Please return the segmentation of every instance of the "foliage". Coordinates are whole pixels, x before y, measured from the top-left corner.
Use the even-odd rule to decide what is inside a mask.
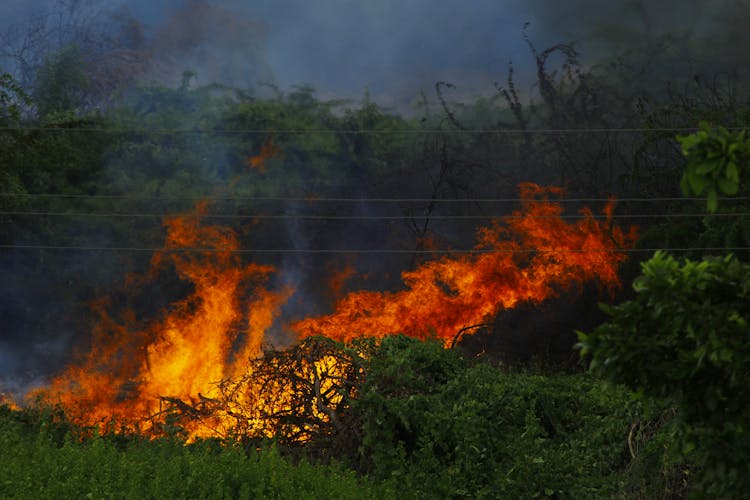
[[[44,64],[36,72],[34,86],[34,101],[37,106],[39,116],[45,120],[58,121],[62,118],[71,118],[81,111],[84,104],[89,83],[83,68],[83,64],[79,50],[75,45],[70,45],[47,57]]]
[[[293,446],[282,432],[273,442],[279,446],[268,448],[269,440],[238,437],[182,445],[180,427],[185,421],[175,419],[171,434],[157,439],[126,433],[100,435],[71,427],[57,410],[0,410],[0,458],[7,466],[0,474],[1,496],[67,497],[91,493],[95,496],[175,496],[180,497],[309,496],[415,498],[610,498],[666,491],[662,448],[669,437],[663,424],[646,419],[647,402],[635,400],[626,388],[608,385],[586,374],[542,376],[530,373],[509,373],[487,363],[468,360],[438,343],[397,336],[380,339],[360,339],[350,346],[320,340],[310,344],[341,360],[359,357],[356,363],[367,378],[356,381],[353,393],[337,407],[339,422],[350,428],[342,432],[336,423],[320,424],[303,446]],[[300,402],[280,415],[268,415],[284,426],[306,419],[317,395],[301,389],[294,397]],[[285,382],[283,364],[308,355],[304,349],[273,360],[266,373],[281,367],[279,381],[260,376],[274,388]],[[358,478],[340,467],[345,464],[366,476]],[[338,431],[346,440],[331,439]],[[332,445],[327,453],[319,445]],[[306,456],[315,458],[312,466]]]
[[[609,387],[586,375],[558,375],[508,374],[486,363],[474,364],[461,358],[457,352],[445,349],[436,341],[423,342],[405,337],[384,338],[367,367],[368,378],[353,406],[361,419],[363,436],[358,467],[379,479],[397,478],[406,489],[415,491],[419,497],[444,498],[526,498],[550,496],[560,498],[605,497],[614,496],[625,487],[629,462],[626,444],[629,426],[641,410],[624,389]]]
[[[677,202],[663,222],[654,225],[644,233],[640,243],[642,247],[683,248],[687,250],[687,257],[700,258],[713,249],[725,248],[732,251],[741,259],[747,259],[750,254],[750,221],[747,198],[737,195],[748,191],[742,178],[750,163],[750,142],[746,137],[746,129],[735,131],[701,122],[699,131],[693,134],[677,137],[682,153],[687,160],[680,183],[684,195],[706,195],[706,202],[697,199]],[[722,195],[722,213],[716,213]]]
[[[22,87],[9,73],[0,72],[0,127],[6,127],[12,125],[16,125],[20,122],[22,109],[26,106],[30,105],[31,100]]]
[[[672,428],[673,436],[670,452],[672,459],[695,464],[696,486],[705,494],[716,497],[746,492],[750,486],[747,466],[750,460],[750,432],[747,427],[750,416],[750,292],[750,265],[741,263],[733,256],[681,262],[662,252],[658,252],[642,266],[642,275],[632,284],[637,296],[633,300],[605,309],[613,318],[589,334],[579,333],[583,355],[591,355],[591,370],[616,383],[621,383],[643,394],[671,401],[678,408]]]
[[[4,498],[306,498],[395,498],[393,483],[373,484],[338,466],[314,466],[305,461],[294,464],[284,459],[274,447],[247,450],[210,441],[204,441],[187,446],[175,441],[163,440],[150,441],[136,438],[96,437],[81,441],[68,433],[61,437],[49,431],[44,421],[36,425],[25,421],[25,414],[0,407],[0,495]]]
[[[708,212],[715,212],[718,207],[718,195],[736,195],[742,187],[740,175],[747,168],[750,161],[750,142],[746,137],[746,130],[735,132],[720,126],[713,127],[705,122],[701,122],[699,131],[693,134],[677,138],[688,161],[680,184],[684,195],[693,194],[698,195],[706,193]]]
[[[16,147],[19,134],[5,127],[17,126],[20,122],[22,110],[30,104],[30,99],[21,86],[10,74],[0,72],[0,184],[6,193],[18,193],[23,191],[22,183],[17,172],[8,167],[8,157]],[[4,207],[5,203],[0,200],[0,207]]]

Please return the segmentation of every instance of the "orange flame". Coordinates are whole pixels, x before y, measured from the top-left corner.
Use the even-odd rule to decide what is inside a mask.
[[[163,319],[141,330],[132,328],[137,323],[132,312],[126,314],[124,323],[118,323],[107,314],[105,301],[97,305],[100,320],[95,329],[91,348],[78,363],[70,366],[46,388],[36,394],[63,405],[74,422],[85,425],[103,424],[132,426],[159,411],[158,403],[163,395],[178,399],[209,398],[215,393],[217,382],[243,373],[249,359],[258,356],[264,333],[278,316],[279,308],[291,294],[290,288],[271,293],[262,286],[274,269],[270,266],[241,263],[236,252],[239,246],[234,233],[225,228],[204,226],[198,216],[206,214],[207,204],[201,201],[191,216],[167,218],[164,223],[167,230],[165,249],[152,257],[152,270],[171,264],[179,277],[192,283],[195,289],[189,297],[173,304]],[[201,429],[190,429],[192,437],[204,435]],[[241,333],[244,341],[239,349],[235,346]]]
[[[261,172],[265,172],[265,163],[270,159],[280,154],[282,149],[274,143],[272,137],[268,137],[261,147],[260,153],[247,159],[247,166]]]
[[[22,410],[18,405],[13,397],[9,394],[3,393],[5,392],[0,392],[0,407],[6,407],[14,411]]]
[[[346,285],[346,282],[356,275],[356,270],[351,264],[347,264],[346,266],[338,270],[330,272],[330,277],[328,281],[329,294],[335,299],[340,299],[343,294],[344,289]]]
[[[555,295],[559,289],[565,289],[592,279],[609,288],[619,285],[617,272],[619,264],[627,257],[617,250],[633,245],[635,238],[635,228],[626,235],[620,228],[612,226],[612,201],[605,208],[605,221],[598,221],[588,209],[581,210],[581,219],[571,225],[562,219],[563,205],[549,201],[549,195],[562,195],[560,188],[543,188],[533,184],[521,184],[522,210],[488,227],[480,229],[475,254],[443,258],[425,263],[415,270],[402,273],[405,289],[397,292],[362,291],[351,293],[338,302],[333,313],[322,317],[304,319],[293,324],[293,328],[301,336],[322,335],[342,341],[365,335],[381,336],[399,333],[421,338],[433,335],[448,341],[463,328],[489,321],[501,308],[512,308],[519,301],[540,302]]]
[[[99,320],[93,332],[90,349],[35,395],[49,402],[61,402],[72,422],[85,426],[124,427],[149,434],[158,434],[168,417],[162,403],[181,405],[198,416],[187,425],[188,437],[226,436],[244,425],[265,432],[258,415],[273,413],[266,406],[285,409],[294,398],[283,386],[274,391],[274,402],[258,402],[258,388],[252,385],[249,360],[258,357],[265,334],[278,317],[282,306],[294,291],[288,288],[273,291],[264,288],[274,267],[241,262],[237,237],[231,229],[204,225],[202,218],[209,206],[202,201],[191,215],[165,219],[166,247],[151,258],[151,271],[173,269],[179,278],[193,284],[192,294],[172,304],[159,320],[144,325],[132,310],[112,318],[107,300],[99,300],[94,308]],[[296,321],[291,327],[301,337],[320,335],[343,341],[362,335],[379,336],[400,333],[422,338],[435,335],[448,341],[462,328],[487,321],[502,308],[510,308],[520,301],[540,302],[562,290],[592,279],[609,289],[618,285],[617,268],[626,256],[618,250],[631,246],[635,240],[635,229],[626,232],[612,224],[612,201],[604,208],[604,219],[598,219],[587,209],[581,210],[581,218],[571,224],[562,219],[562,204],[549,199],[562,194],[560,189],[521,184],[522,208],[511,215],[479,230],[474,254],[445,257],[427,262],[412,271],[402,273],[404,290],[393,292],[359,291],[342,297],[330,315]],[[306,367],[315,387],[318,374],[333,372],[325,358]],[[331,279],[330,290],[335,294],[355,271],[349,267]],[[316,416],[325,418],[324,410]]]

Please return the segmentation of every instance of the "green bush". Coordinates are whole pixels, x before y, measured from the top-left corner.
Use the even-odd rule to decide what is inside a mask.
[[[561,498],[598,498],[615,496],[624,488],[630,457],[626,448],[630,424],[640,416],[641,407],[625,389],[611,387],[587,375],[560,375],[508,374],[486,363],[473,364],[459,357],[457,352],[446,350],[437,342],[424,342],[404,337],[385,338],[370,362],[367,381],[353,406],[361,418],[363,436],[361,452],[369,473],[380,479],[397,478],[406,488],[421,497],[448,498],[456,497],[527,498],[549,496]]]
[[[659,252],[642,265],[642,275],[634,281],[635,299],[617,306],[605,308],[613,318],[589,334],[580,334],[582,353],[591,356],[591,370],[614,382],[623,384],[645,395],[666,399],[674,404],[677,410],[672,426],[671,459],[694,464],[695,491],[713,496],[731,496],[750,491],[750,433],[748,427],[750,420],[750,265],[742,263],[732,256],[680,262],[665,253]]]
[[[721,126],[713,127],[701,121],[699,132],[677,138],[688,161],[681,182],[681,187],[684,194],[702,195],[705,191],[707,198],[707,207],[710,212],[715,212],[718,207],[718,195],[736,195],[742,188],[741,176],[748,167],[750,159],[750,143],[747,138],[747,131],[732,132]]]

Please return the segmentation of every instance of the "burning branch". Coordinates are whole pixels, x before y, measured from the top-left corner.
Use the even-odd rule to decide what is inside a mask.
[[[313,337],[288,350],[268,352],[262,357],[250,362],[245,374],[237,378],[225,380],[218,384],[218,394],[214,399],[199,395],[199,401],[189,403],[178,398],[160,397],[166,407],[153,417],[157,420],[168,414],[177,419],[177,424],[189,430],[199,426],[212,428],[221,436],[248,439],[276,437],[281,444],[289,445],[304,442],[318,442],[330,440],[345,431],[345,418],[351,399],[356,396],[357,390],[363,380],[362,359],[359,353],[327,338]]]

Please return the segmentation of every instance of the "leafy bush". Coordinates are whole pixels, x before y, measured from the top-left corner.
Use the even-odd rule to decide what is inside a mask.
[[[613,318],[589,334],[580,334],[582,353],[591,356],[591,369],[614,382],[623,384],[646,395],[671,400],[677,409],[673,425],[674,441],[670,448],[670,458],[695,464],[696,489],[712,496],[729,496],[750,490],[749,460],[750,456],[750,306],[750,265],[742,263],[732,256],[680,262],[665,253],[659,252],[642,265],[642,275],[634,281],[635,299],[617,306],[605,308]]]
[[[421,497],[473,497],[528,498],[543,496],[570,498],[614,496],[624,487],[628,463],[627,440],[629,426],[640,414],[641,408],[624,388],[613,388],[587,375],[558,375],[508,374],[486,363],[473,364],[435,342],[423,342],[403,337],[385,338],[370,362],[367,381],[353,405],[363,422],[361,454],[366,471],[379,479],[398,478],[405,488]]]
[[[741,172],[747,169],[747,165],[750,158],[750,144],[746,137],[746,129],[739,132],[731,132],[723,127],[713,127],[702,121],[699,131],[693,134],[677,138],[688,161],[681,183],[683,193],[700,195],[705,192],[707,196],[707,207],[710,212],[715,212],[718,207],[718,198],[720,194],[731,195],[737,194],[741,187]]]
[[[746,179],[750,161],[750,144],[746,129],[739,131],[701,122],[699,130],[692,134],[676,137],[686,162],[680,183],[683,195],[704,195],[707,200],[693,199],[675,200],[663,222],[655,224],[643,232],[639,245],[643,248],[683,248],[687,250],[686,257],[700,258],[717,248],[725,248],[734,252],[740,259],[747,260],[750,256],[750,221]],[[716,214],[721,201],[721,212]]]

